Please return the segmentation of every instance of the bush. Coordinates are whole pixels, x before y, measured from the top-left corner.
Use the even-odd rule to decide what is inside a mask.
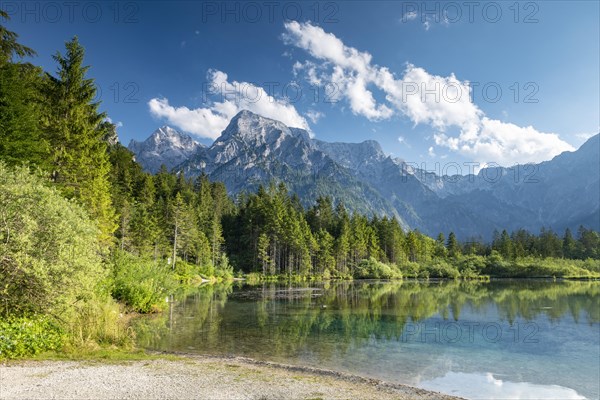
[[[423,276],[420,264],[415,262],[414,262],[407,261],[400,265],[399,264],[399,269],[403,275],[404,276],[411,278],[416,278],[423,277],[427,278],[429,277],[428,273],[427,276]]]
[[[145,313],[153,311],[159,311],[164,304],[164,299],[177,285],[172,272],[166,264],[143,259],[122,251],[116,251],[113,256],[114,280],[112,294],[115,299],[122,301],[134,311]]]
[[[484,270],[486,266],[484,257],[476,255],[466,255],[458,260],[457,268],[460,273],[460,276],[466,279],[478,279],[481,277]]]
[[[4,319],[0,319],[0,359],[13,358],[36,355],[45,351],[56,350],[62,347],[64,340],[64,334],[58,324],[47,316],[35,316],[31,317],[9,317]]]
[[[453,266],[442,260],[437,260],[426,266],[426,269],[429,273],[429,277],[434,278],[445,278],[456,279],[460,277],[460,272],[455,268]]]
[[[0,162],[0,257],[0,315],[13,315],[20,316],[46,313],[60,316],[72,309],[72,304],[92,297],[98,285],[107,275],[101,256],[101,248],[98,242],[99,230],[80,206],[73,202],[65,199],[40,176],[30,173],[26,167],[10,169]]]
[[[109,296],[99,296],[94,299],[81,304],[76,305],[75,311],[71,317],[63,323],[65,332],[67,334],[66,345],[67,350],[85,348],[96,348],[100,345],[113,345],[127,348],[132,346],[134,337],[132,330],[128,327],[127,320],[122,306]]]
[[[379,261],[378,261],[372,257],[367,260],[362,260],[356,268],[355,274],[357,278],[361,278],[366,279],[366,278],[377,279],[401,279],[402,275],[399,270]]]
[[[175,271],[175,278],[181,283],[188,285],[193,281],[197,280],[198,274],[198,267],[195,265],[182,260],[177,260]]]

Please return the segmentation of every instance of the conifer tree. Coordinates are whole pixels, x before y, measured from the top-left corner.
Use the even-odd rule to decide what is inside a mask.
[[[76,37],[66,43],[65,55],[58,53],[52,57],[58,64],[57,77],[47,74],[47,81],[45,93],[49,104],[46,108],[45,129],[52,151],[52,179],[66,197],[77,199],[98,223],[101,233],[101,241],[106,244],[112,241],[112,233],[116,230],[115,215],[110,196],[110,185],[108,177],[110,166],[106,143],[102,140],[106,133],[105,114],[98,111],[99,103],[93,102],[96,92],[94,81],[85,77],[89,67],[84,65],[84,50]]]

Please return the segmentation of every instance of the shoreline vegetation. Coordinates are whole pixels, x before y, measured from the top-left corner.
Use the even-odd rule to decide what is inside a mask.
[[[147,357],[138,350],[129,320],[137,314],[162,312],[170,296],[188,291],[205,281],[221,282],[244,278],[247,284],[276,281],[295,282],[364,279],[419,279],[488,280],[497,277],[549,277],[559,279],[600,279],[600,233],[581,226],[575,234],[567,229],[562,236],[547,228],[535,235],[525,230],[496,232],[490,244],[478,237],[461,243],[452,232],[432,238],[420,232],[405,229],[396,218],[351,213],[352,205],[315,193],[315,204],[304,204],[280,182],[257,187],[255,193],[243,193],[232,199],[222,182],[211,182],[205,175],[190,179],[181,171],[168,171],[164,167],[155,175],[144,172],[131,153],[117,141],[116,127],[96,102],[96,87],[84,62],[85,50],[76,37],[66,43],[65,52],[54,55],[58,71],[53,74],[22,59],[36,52],[17,42],[18,36],[0,24],[0,224],[0,360],[46,357],[113,359],[134,359]],[[0,10],[0,23],[9,16]]]

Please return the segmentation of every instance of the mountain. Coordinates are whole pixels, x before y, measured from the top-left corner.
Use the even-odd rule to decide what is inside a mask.
[[[214,180],[223,181],[231,194],[254,190],[270,181],[285,182],[290,191],[297,194],[304,205],[312,205],[318,196],[330,196],[334,202],[343,201],[349,210],[368,214],[395,216],[405,228],[417,229],[430,235],[453,231],[463,240],[475,237],[489,239],[495,229],[514,230],[524,228],[534,232],[545,226],[561,231],[568,226],[575,230],[580,223],[600,231],[600,146],[598,134],[574,152],[566,152],[547,162],[510,168],[483,168],[477,175],[461,176],[441,176],[412,167],[400,159],[387,156],[376,141],[368,140],[361,143],[329,143],[311,138],[308,132],[247,111],[242,111],[232,119],[227,127],[210,147],[200,146],[187,136],[167,127],[161,128],[142,143],[132,142],[129,147],[146,170],[153,172],[163,163],[168,167],[184,171],[187,177],[204,173]]]
[[[153,173],[157,173],[163,163],[169,170],[179,165],[198,152],[197,151],[204,147],[194,140],[188,135],[180,132],[168,126],[163,126],[154,131],[144,142],[138,142],[133,140],[129,143],[128,147],[135,155],[138,162],[148,171]]]
[[[393,207],[375,190],[366,183],[358,179],[346,168],[340,165],[318,147],[305,130],[288,127],[281,122],[263,117],[248,111],[242,111],[232,119],[227,127],[209,148],[201,149],[195,155],[178,166],[188,176],[196,176],[204,172],[212,179],[224,182],[229,192],[235,194],[245,191],[255,191],[261,184],[265,185],[272,181],[285,183],[289,190],[297,194],[305,206],[312,205],[318,196],[330,196],[334,202],[342,200],[351,210],[367,214],[385,214],[398,216]]]

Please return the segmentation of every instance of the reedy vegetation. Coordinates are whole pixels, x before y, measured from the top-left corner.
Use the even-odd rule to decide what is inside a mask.
[[[84,50],[76,38],[66,43],[66,52],[54,55],[58,68],[54,75],[20,59],[35,53],[17,42],[17,35],[0,26],[0,317],[0,336],[3,340],[0,357],[12,357],[65,347],[75,348],[103,344],[123,346],[133,342],[122,315],[125,310],[144,312],[159,310],[165,305],[164,297],[184,285],[207,279],[231,279],[234,269],[254,280],[272,279],[389,278],[413,277],[476,278],[482,275],[590,277],[599,276],[599,234],[581,227],[576,238],[568,231],[562,239],[548,229],[536,236],[524,231],[498,234],[491,246],[479,243],[460,244],[451,232],[446,242],[442,234],[435,240],[415,231],[404,232],[395,219],[349,214],[341,203],[334,204],[330,198],[318,198],[315,205],[306,211],[296,196],[290,196],[284,184],[273,184],[231,200],[223,183],[209,181],[205,175],[192,180],[163,168],[154,176],[144,172],[127,149],[115,142],[116,128],[93,100],[97,91],[84,63]]]

